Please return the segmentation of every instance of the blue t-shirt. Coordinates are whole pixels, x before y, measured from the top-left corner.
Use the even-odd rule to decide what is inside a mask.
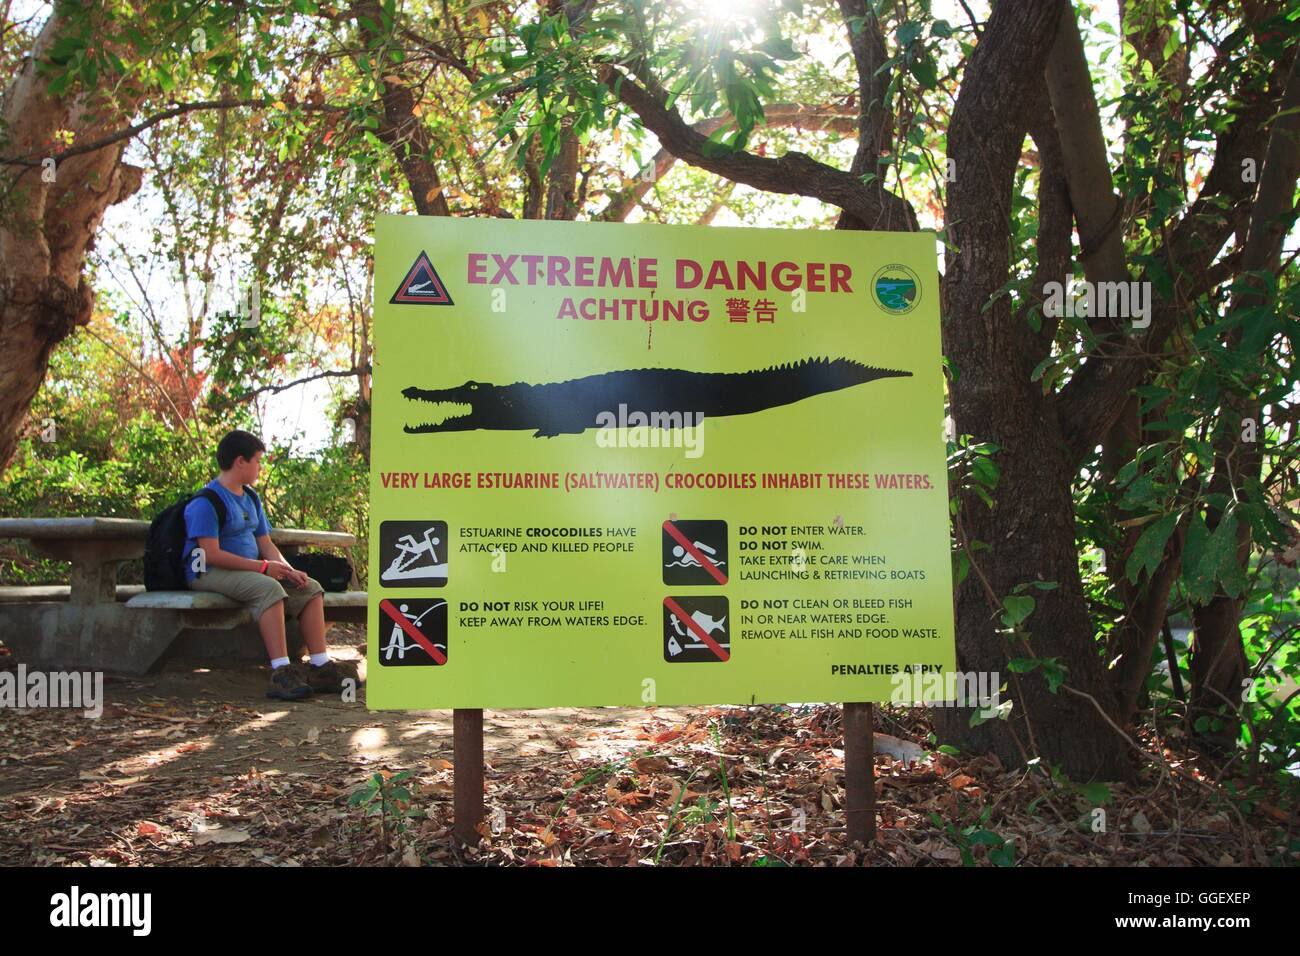
[[[270,528],[262,509],[247,492],[236,496],[214,479],[204,487],[217,491],[226,507],[226,519],[224,525],[218,530],[216,509],[206,498],[197,497],[186,506],[184,513],[187,536],[185,547],[185,570],[187,583],[198,576],[193,568],[193,557],[198,537],[218,537],[220,549],[239,556],[254,559],[259,557],[256,538],[270,533]]]

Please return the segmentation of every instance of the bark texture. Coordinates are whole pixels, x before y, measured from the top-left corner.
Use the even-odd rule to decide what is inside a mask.
[[[962,536],[988,544],[972,558],[980,567],[966,578],[957,595],[958,668],[1000,673],[1016,703],[1008,720],[994,720],[970,729],[968,709],[940,709],[934,722],[940,739],[958,741],[963,748],[992,751],[1011,766],[1037,753],[1075,779],[1128,779],[1132,772],[1124,740],[1108,723],[1116,708],[1097,648],[1079,580],[1071,484],[1076,470],[1052,407],[1029,377],[1028,360],[1042,344],[998,292],[1008,277],[1011,192],[1031,113],[1006,104],[1033,103],[1064,5],[1054,0],[997,4],[969,63],[949,133],[949,152],[958,169],[946,209],[950,243],[946,264],[942,308],[944,351],[957,370],[951,387],[953,415],[958,431],[1000,446],[1001,474],[992,510],[973,495],[962,496]],[[999,632],[997,599],[1034,579],[1058,582],[1055,590],[1033,591],[1037,607],[1027,621],[1028,642],[1010,641]],[[1057,658],[1066,668],[1071,691],[1052,693],[1038,670],[1014,679],[1007,665],[1011,657]]]
[[[82,275],[83,263],[107,208],[129,197],[141,186],[142,170],[120,162],[126,139],[99,150],[74,155],[53,167],[41,164],[42,156],[55,156],[57,131],[72,130],[75,142],[95,141],[122,126],[136,104],[114,101],[104,94],[52,97],[35,67],[66,27],[62,6],[56,6],[23,66],[6,91],[1,119],[8,134],[4,152],[25,162],[4,167],[8,203],[0,227],[0,471],[11,461],[32,401],[43,382],[52,348],[91,319],[94,295]]]
[[[1278,115],[1273,124],[1241,261],[1242,273],[1278,271],[1284,239],[1297,217],[1293,202],[1300,166],[1300,57],[1291,66]],[[1193,682],[1189,704],[1192,715],[1225,710],[1231,715],[1218,734],[1206,734],[1227,746],[1237,739],[1240,724],[1234,713],[1247,676],[1247,661],[1239,628],[1244,596],[1226,594],[1221,588],[1206,605],[1193,608],[1194,638],[1189,661]],[[1245,483],[1260,480],[1263,460],[1263,409],[1256,393],[1262,381],[1252,375],[1242,391],[1226,394],[1215,446],[1215,469],[1210,481],[1210,491],[1225,494],[1229,500],[1242,500]],[[1252,310],[1268,303],[1265,288],[1257,277],[1242,276],[1243,290],[1234,297],[1233,311]],[[1245,568],[1251,549],[1251,525],[1241,518],[1237,525],[1237,563]],[[1247,418],[1256,422],[1258,437],[1255,442],[1242,441],[1242,422]],[[1219,509],[1208,508],[1206,525],[1213,532],[1226,515]],[[1231,332],[1229,346],[1239,348],[1244,330],[1239,326]]]

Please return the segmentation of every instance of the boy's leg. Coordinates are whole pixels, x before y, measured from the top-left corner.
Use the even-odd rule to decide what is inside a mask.
[[[264,611],[258,620],[258,627],[268,655],[272,662],[288,658],[285,617],[284,612],[284,602],[280,601]]]
[[[328,627],[323,610],[323,594],[317,594],[310,599],[298,616],[299,627],[309,652],[314,656],[327,653],[326,634]]]
[[[190,583],[191,589],[218,593],[248,607],[256,620],[268,655],[273,664],[288,658],[285,627],[285,610],[286,592],[279,582],[265,575],[251,571],[234,571],[222,568],[211,568]]]
[[[303,588],[285,587],[288,596],[284,604],[286,615],[296,615],[300,631],[311,654],[311,665],[306,672],[307,683],[317,692],[335,693],[343,689],[343,680],[356,677],[355,672],[332,661],[328,656],[326,634],[328,625],[324,618],[324,590],[317,581],[310,578]]]
[[[284,614],[286,618],[293,617],[297,619],[300,631],[309,651],[313,656],[313,663],[324,663],[320,656],[327,653],[326,631],[327,625],[324,618],[323,603],[324,588],[314,579],[309,577],[305,586],[298,588],[286,584],[284,589],[287,596],[284,605]]]

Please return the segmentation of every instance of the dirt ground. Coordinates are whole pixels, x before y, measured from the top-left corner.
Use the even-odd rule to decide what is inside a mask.
[[[368,713],[364,703],[321,697],[293,704],[265,700],[266,668],[211,669],[176,665],[146,679],[105,679],[105,713],[95,721],[70,710],[0,710],[0,865],[416,865],[468,863],[512,865],[1011,865],[1294,865],[1300,858],[1296,812],[1277,794],[1236,798],[1189,754],[1168,753],[1177,773],[1149,762],[1136,787],[1075,788],[1041,773],[1005,770],[992,758],[949,755],[932,749],[923,715],[877,707],[876,761],[878,828],[874,845],[849,847],[844,837],[842,737],[838,707],[608,708],[485,712],[486,812],[480,845],[463,849],[451,838],[452,748],[450,711]],[[364,667],[357,633],[335,628],[333,654]],[[1147,741],[1153,755],[1178,741]]]

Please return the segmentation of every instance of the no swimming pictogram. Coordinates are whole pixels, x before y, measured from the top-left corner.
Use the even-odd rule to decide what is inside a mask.
[[[726,585],[729,577],[724,569],[727,563],[727,528],[725,520],[668,520],[663,522],[663,583],[671,585]]]
[[[422,250],[390,300],[390,304],[454,305],[446,286],[438,275],[425,252]]]

